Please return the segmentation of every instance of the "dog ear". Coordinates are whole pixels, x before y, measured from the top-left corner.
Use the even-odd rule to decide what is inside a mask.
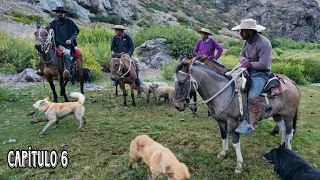
[[[174,174],[172,170],[171,171],[171,166],[166,166],[166,173],[165,173],[169,178],[174,176]]]
[[[49,96],[48,96],[43,100],[50,101],[51,97]]]

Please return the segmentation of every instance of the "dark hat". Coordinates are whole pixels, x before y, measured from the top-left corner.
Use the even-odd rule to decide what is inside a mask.
[[[66,12],[70,11],[63,8],[65,7],[55,7],[57,8],[52,10],[52,11],[57,12],[61,11],[62,12]]]

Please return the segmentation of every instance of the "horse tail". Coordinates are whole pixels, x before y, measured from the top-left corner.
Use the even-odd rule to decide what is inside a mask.
[[[296,127],[298,116],[298,109],[297,107],[294,118],[293,119],[293,124],[294,134],[296,131]]]
[[[82,93],[76,92],[72,92],[70,96],[76,98],[78,98],[78,103],[82,104],[83,105],[85,101],[85,97]]]

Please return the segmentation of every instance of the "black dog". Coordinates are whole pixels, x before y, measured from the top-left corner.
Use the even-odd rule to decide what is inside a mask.
[[[307,162],[293,151],[285,148],[285,143],[284,143],[278,147],[273,149],[268,153],[263,154],[262,157],[268,161],[265,162],[272,164],[274,164],[274,170],[279,176],[282,180],[320,180],[320,171],[315,168],[314,168]]]
[[[91,83],[91,73],[90,69],[86,68],[83,68],[83,72],[84,82],[86,82],[86,81],[90,83]],[[71,80],[71,84],[74,85],[74,81],[78,78],[77,75],[78,73],[74,70],[72,70],[71,75],[72,73]]]

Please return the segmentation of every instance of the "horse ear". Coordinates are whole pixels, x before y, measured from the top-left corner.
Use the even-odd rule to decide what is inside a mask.
[[[36,25],[37,30],[39,30],[41,27],[41,23],[39,22],[37,22]]]
[[[179,56],[180,61],[181,61],[185,58],[184,57],[181,53]]]

